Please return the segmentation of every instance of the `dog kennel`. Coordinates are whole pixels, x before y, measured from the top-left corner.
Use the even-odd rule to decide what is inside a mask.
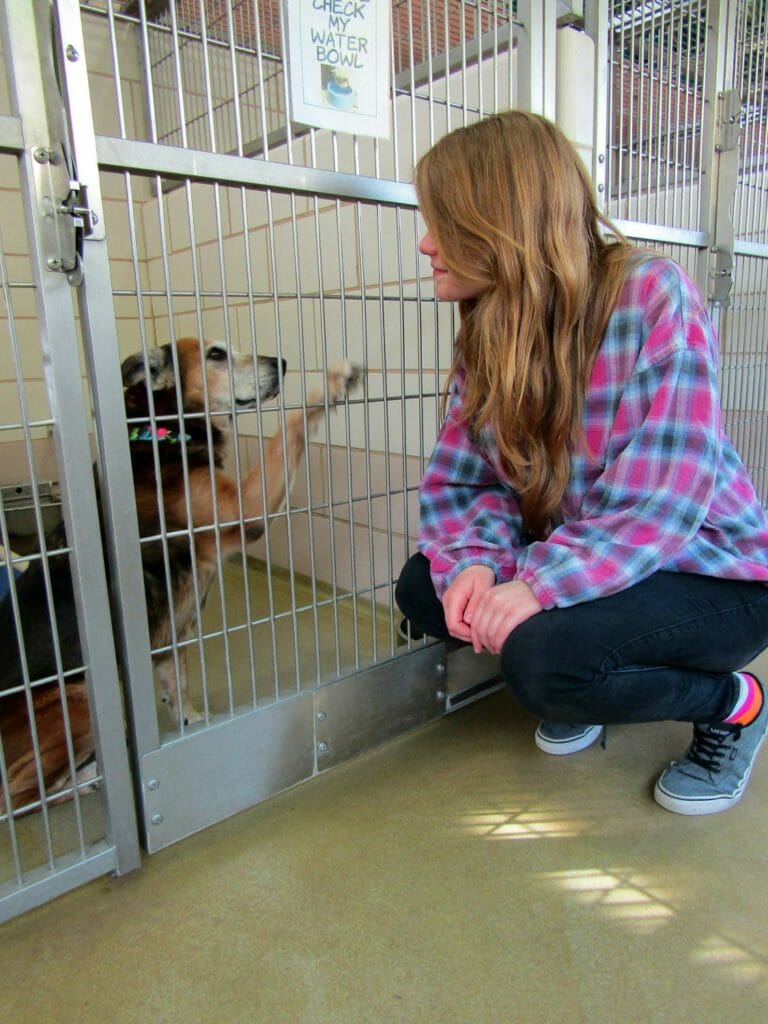
[[[0,187],[4,194],[0,242],[0,591],[18,616],[15,581],[30,561],[70,560],[96,749],[95,777],[70,785],[66,803],[52,795],[0,816],[0,920],[102,874],[136,869],[142,848],[151,853],[396,735],[478,699],[496,687],[494,661],[402,634],[392,588],[416,535],[418,483],[437,430],[440,396],[455,327],[451,308],[437,305],[417,248],[420,228],[410,176],[416,157],[445,132],[499,109],[520,106],[558,120],[586,160],[605,211],[632,238],[674,256],[695,276],[711,303],[721,339],[723,403],[728,428],[768,505],[768,108],[766,104],[766,8],[759,0],[394,0],[374,5],[388,24],[386,137],[331,128],[309,127],[290,114],[288,6],[271,0],[6,0],[1,9],[3,74],[0,78]],[[331,411],[310,443],[284,509],[267,517],[265,537],[220,566],[207,601],[193,584],[197,630],[151,651],[120,372],[122,358],[186,336],[213,338],[252,355],[276,355],[289,363],[280,398],[233,417],[232,473],[240,479],[264,458],[264,444],[342,358],[365,367],[365,386]],[[151,656],[184,654],[200,722],[174,724],[157,696]],[[63,516],[67,546],[50,547],[46,530]],[[24,679],[27,700],[41,683],[67,685],[61,666],[53,680]],[[0,734],[0,782],[7,791],[7,766]],[[41,752],[33,728],[30,755],[39,767]],[[103,511],[102,539],[93,464]]]

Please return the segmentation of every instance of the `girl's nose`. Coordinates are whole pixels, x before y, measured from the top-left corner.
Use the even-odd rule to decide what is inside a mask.
[[[429,232],[427,232],[421,239],[419,243],[419,250],[421,254],[430,257],[436,254],[437,250]]]

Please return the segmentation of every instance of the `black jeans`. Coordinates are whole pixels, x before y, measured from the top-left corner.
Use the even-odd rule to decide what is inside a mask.
[[[728,716],[736,699],[737,687],[733,674],[768,646],[768,586],[760,583],[716,579],[697,575],[660,572],[618,594],[563,609],[546,610],[525,621],[506,638],[500,657],[501,674],[506,684],[525,707],[542,718],[577,724],[606,724],[671,720],[714,723]],[[442,605],[430,579],[428,560],[419,553],[409,558],[398,580],[395,596],[400,609],[416,630],[439,639],[448,639]]]

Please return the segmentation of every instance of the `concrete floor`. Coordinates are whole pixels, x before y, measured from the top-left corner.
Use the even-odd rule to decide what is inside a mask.
[[[650,793],[657,774],[687,744],[688,728],[678,724],[611,728],[607,743],[568,758],[549,758],[532,745],[535,722],[502,691],[144,860],[142,869],[124,878],[103,878],[1,927],[3,1022],[227,1022],[313,1024],[514,1022],[518,1024],[648,1022],[763,1022],[768,998],[768,890],[764,877],[768,853],[768,759],[758,764],[743,803],[725,814],[694,820],[667,813],[654,803]]]

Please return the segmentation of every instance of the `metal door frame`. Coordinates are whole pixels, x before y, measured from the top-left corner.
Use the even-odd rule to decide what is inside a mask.
[[[484,659],[477,659],[476,674],[459,693],[446,692],[446,647],[438,642],[419,647],[311,690],[200,728],[180,729],[180,735],[169,740],[159,734],[150,656],[129,455],[124,426],[108,414],[122,402],[107,248],[93,233],[84,242],[84,280],[79,289],[86,347],[107,508],[115,612],[133,744],[142,844],[150,853],[332,766],[406,730],[431,721],[499,687],[496,667],[491,679]],[[120,138],[95,136],[91,119],[82,115],[89,109],[87,72],[84,59],[61,60],[65,92],[71,109],[79,112],[70,125],[79,177],[89,186],[90,208],[98,214],[98,178],[101,171],[259,189],[315,198],[327,197],[412,211],[417,207],[414,187],[401,182]],[[553,115],[557,0],[521,0],[518,70],[519,93],[531,107]],[[63,53],[84,54],[78,0],[56,0]]]
[[[157,718],[130,458],[124,422],[111,413],[123,403],[107,248],[103,235],[94,232],[84,239],[83,278],[78,290],[91,387],[112,570],[113,605],[132,740],[142,846],[151,853],[412,728],[439,718],[446,710],[444,644],[435,643],[280,701],[196,728],[181,728],[181,736],[161,738]],[[236,156],[209,153],[95,135],[92,120],[78,0],[55,0],[62,53],[79,56],[60,60],[65,97],[76,117],[69,117],[73,151],[80,181],[87,186],[90,211],[99,216],[98,178],[101,170],[229,185],[390,205],[412,210],[416,206],[413,186],[346,173],[315,170]]]
[[[51,199],[67,198],[70,172],[67,166],[68,144],[50,60],[48,6],[31,0],[6,0],[0,11],[5,55],[15,116],[0,119],[0,148],[18,157],[50,407],[54,418],[54,444],[61,475],[62,503],[68,541],[72,550],[71,562],[80,633],[86,664],[86,680],[95,736],[107,838],[61,858],[50,854],[48,865],[31,871],[17,870],[17,881],[0,888],[0,921],[13,916],[105,873],[122,874],[138,867],[140,860],[132,781],[129,765],[102,550],[94,541],[100,531],[81,378],[79,350],[70,283],[61,268],[60,238]],[[7,822],[13,834],[13,818]]]

